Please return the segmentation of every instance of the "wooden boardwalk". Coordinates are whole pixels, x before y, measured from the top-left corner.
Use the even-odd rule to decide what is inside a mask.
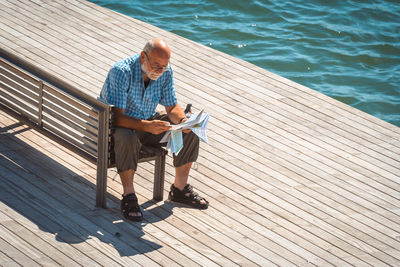
[[[141,224],[123,221],[119,209],[121,186],[114,170],[109,170],[108,189],[108,209],[95,209],[95,166],[16,121],[0,110],[0,266],[75,265],[135,266],[139,265],[194,266],[313,265],[400,266],[400,129],[394,126],[298,84],[243,61],[160,29],[82,0],[0,0],[0,45],[96,97],[112,64],[141,50],[146,40],[160,36],[168,41],[173,51],[171,60],[180,104],[193,103],[194,109],[205,108],[211,115],[208,134],[211,145],[202,144],[200,157],[191,174],[191,184],[212,202],[209,210],[201,211],[177,206],[165,201],[154,203],[150,200],[152,196],[153,166],[149,163],[140,164],[136,179],[136,189],[146,218]],[[174,177],[170,156],[167,160],[165,196]]]

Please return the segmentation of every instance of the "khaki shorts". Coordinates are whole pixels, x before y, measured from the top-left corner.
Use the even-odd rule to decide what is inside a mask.
[[[163,133],[156,135],[146,132],[123,128],[116,128],[113,135],[114,141],[114,149],[116,165],[118,172],[129,170],[137,170],[137,165],[139,157],[139,152],[142,145],[155,146],[166,146],[166,143],[159,143],[165,133]],[[183,147],[178,155],[173,154],[173,166],[178,167],[190,162],[194,162],[197,160],[199,152],[199,138],[193,133],[191,132],[183,135]],[[157,115],[149,120],[158,120],[169,121],[168,116],[166,115]]]

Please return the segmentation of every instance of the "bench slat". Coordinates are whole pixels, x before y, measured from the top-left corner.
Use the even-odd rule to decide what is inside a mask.
[[[0,75],[0,82],[2,82],[3,83],[5,87],[4,88],[11,94],[17,97],[21,100],[29,103],[35,106],[38,106],[38,95],[33,93],[20,85],[11,80],[10,80],[6,77]]]
[[[49,101],[53,104],[66,110],[73,114],[92,125],[95,131],[97,132],[98,130],[98,113],[86,112],[85,111],[85,110],[75,108],[75,107],[67,103],[65,103],[63,99],[58,98],[46,91],[44,91],[43,94],[44,101],[48,101],[47,102],[45,103],[49,103],[48,100]]]
[[[74,114],[69,113],[62,109],[58,106],[50,102],[46,99],[44,99],[43,102],[43,109],[51,115],[53,114],[50,112],[55,112],[64,116],[65,116],[64,120],[68,120],[73,122],[80,127],[80,131],[83,133],[87,133],[91,136],[92,136],[94,140],[97,139],[98,130],[97,127],[87,121],[83,120],[87,118],[85,118],[79,117]]]
[[[43,127],[55,132],[61,137],[66,139],[70,142],[76,146],[77,146],[91,154],[96,156],[97,158],[97,143],[93,143],[93,141],[85,137],[86,136],[79,135],[71,130],[69,128],[62,125],[58,122],[52,118],[45,116],[47,117],[43,117]]]
[[[6,103],[6,105],[17,111],[33,121],[37,123],[38,119],[37,115],[38,111],[31,107],[22,102],[13,96],[9,94],[2,90],[1,92],[0,90],[0,94],[3,98]],[[7,89],[5,90],[9,89],[4,85],[0,83],[0,88]]]
[[[91,107],[88,105],[84,104],[80,101],[77,99],[67,95],[45,84],[44,87],[44,92],[46,93],[46,97],[54,99],[58,99],[64,101],[62,102],[67,103],[76,109],[71,110],[74,112],[79,111],[90,115],[96,118],[98,117],[98,111],[95,107]],[[65,105],[66,108],[69,105]]]
[[[3,59],[0,59],[0,66],[12,73],[17,74],[15,75],[19,76],[37,86],[38,86],[39,82],[38,79],[33,78],[32,76],[24,72],[18,68],[13,65],[12,63],[7,62]]]
[[[46,122],[44,122],[44,129],[57,136],[58,138],[59,139],[63,141],[63,145],[69,149],[73,151],[79,150],[81,155],[84,155],[84,157],[93,163],[97,163],[97,152],[92,149],[89,147],[81,143],[77,143],[76,140],[72,139],[72,138],[67,136],[61,131]],[[59,137],[62,136],[62,138]]]
[[[35,83],[34,84],[27,81],[21,77],[14,74],[15,73],[10,72],[3,68],[0,68],[0,74],[18,84],[20,84],[20,86],[22,86],[38,94],[38,87],[39,82]]]
[[[53,117],[55,119],[70,127],[84,136],[91,140],[95,143],[97,143],[97,134],[94,134],[86,128],[82,128],[80,124],[75,123],[74,119],[75,120],[79,120],[78,119],[73,117],[73,115],[69,114],[66,113],[61,110],[55,110],[51,108],[49,108],[49,104],[50,103],[45,103],[47,104],[43,106],[43,118],[45,119]],[[50,105],[50,107],[52,107],[52,105]]]

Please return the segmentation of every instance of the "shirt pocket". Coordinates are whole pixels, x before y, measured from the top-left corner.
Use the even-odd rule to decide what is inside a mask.
[[[154,95],[152,96],[147,99],[149,101],[146,104],[150,106],[155,108],[159,103],[160,99],[160,97],[156,95]]]

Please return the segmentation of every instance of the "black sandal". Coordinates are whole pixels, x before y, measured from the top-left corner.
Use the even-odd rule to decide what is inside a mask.
[[[201,197],[197,193],[193,191],[193,188],[190,184],[186,185],[182,191],[177,188],[172,184],[168,199],[171,201],[182,203],[186,204],[192,207],[199,209],[207,209],[209,203],[205,198]],[[205,203],[205,204],[200,203],[203,199]]]
[[[121,211],[124,217],[129,220],[136,221],[141,221],[143,217],[142,212],[138,204],[138,200],[136,195],[134,194],[136,193],[131,193],[123,197],[121,201]],[[138,216],[133,216],[129,214],[133,212],[137,212],[141,214]]]

